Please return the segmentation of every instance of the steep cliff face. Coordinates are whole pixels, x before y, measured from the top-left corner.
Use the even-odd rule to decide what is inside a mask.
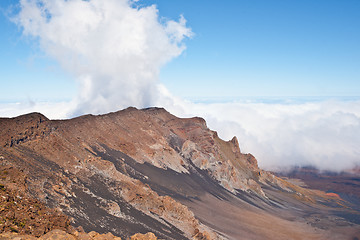
[[[289,234],[300,234],[303,230],[314,234],[309,237],[322,237],[326,232],[313,230],[318,226],[290,223],[288,219],[300,218],[306,221],[305,215],[312,218],[306,211],[322,215],[329,212],[318,205],[320,200],[333,207],[339,207],[342,202],[328,197],[323,193],[301,188],[258,168],[256,160],[252,155],[241,153],[236,137],[229,141],[222,141],[215,132],[207,128],[205,121],[199,117],[186,119],[175,117],[163,109],[157,108],[142,109],[129,108],[122,111],[99,116],[87,115],[72,119],[52,121],[40,114],[35,113],[9,119],[0,119],[0,160],[2,166],[17,168],[26,174],[26,186],[24,190],[50,207],[57,208],[72,218],[72,225],[81,226],[87,231],[111,232],[115,235],[126,238],[138,232],[143,233],[152,232],[161,239],[215,239],[230,238],[237,239],[238,234],[247,233],[251,239],[259,238],[278,239]],[[234,211],[242,213],[238,223],[240,227],[229,229],[221,226],[217,219],[228,219]],[[254,230],[268,227],[275,222],[291,226],[285,230],[280,228],[271,232]],[[253,222],[249,216],[253,214],[265,217],[269,222]],[[214,212],[217,206],[224,206],[224,213],[218,213],[221,218],[209,213]],[[329,226],[338,222],[330,221]]]

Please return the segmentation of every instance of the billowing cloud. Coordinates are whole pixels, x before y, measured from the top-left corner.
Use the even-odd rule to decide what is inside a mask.
[[[72,74],[79,84],[79,94],[73,103],[75,107],[72,112],[76,114],[89,113],[103,113],[116,110],[130,105],[141,107],[153,105],[159,96],[158,77],[160,69],[165,63],[181,54],[185,48],[183,39],[192,35],[191,29],[186,26],[186,20],[181,15],[179,21],[160,19],[156,5],[144,7],[137,6],[135,1],[123,0],[20,0],[21,9],[15,20],[18,25],[22,27],[25,35],[38,39],[42,50],[48,55],[58,61],[62,67]]]
[[[268,169],[274,169],[281,167],[312,165],[324,170],[341,170],[351,168],[360,163],[360,102],[356,101],[330,101],[290,104],[249,103],[194,104],[174,97],[166,88],[158,82],[158,75],[162,66],[172,59],[180,55],[185,50],[184,39],[191,36],[192,32],[186,25],[185,19],[181,16],[178,21],[164,19],[159,16],[156,6],[140,7],[134,0],[20,0],[21,9],[15,20],[23,29],[24,34],[38,40],[41,48],[45,53],[59,62],[64,69],[72,75],[79,85],[79,95],[70,103],[58,103],[54,104],[44,103],[8,105],[0,107],[0,116],[15,115],[31,111],[39,111],[51,118],[61,118],[74,116],[86,113],[104,113],[121,109],[130,106],[142,107],[151,106],[162,106],[174,114],[181,116],[201,116],[206,119],[210,128],[216,130],[223,139],[230,139],[235,135],[239,138],[241,151],[253,153],[257,158],[261,167]]]

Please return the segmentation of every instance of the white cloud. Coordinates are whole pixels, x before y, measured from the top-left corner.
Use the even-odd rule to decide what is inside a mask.
[[[123,0],[92,0],[88,1],[78,0],[20,0],[21,10],[15,21],[22,27],[25,35],[37,38],[44,52],[55,59],[78,80],[80,91],[76,100],[73,114],[91,113],[102,113],[119,109],[131,105],[141,107],[153,105],[159,95],[158,88],[158,75],[161,67],[167,62],[181,54],[185,48],[183,39],[192,35],[191,29],[186,26],[186,21],[182,15],[178,21],[169,20],[160,22],[156,6],[138,7],[133,1]]]
[[[0,103],[0,117],[13,117],[34,112],[39,112],[51,119],[65,119],[68,115],[69,112],[72,108],[72,104],[69,102],[34,102],[30,100],[26,102],[8,103]]]

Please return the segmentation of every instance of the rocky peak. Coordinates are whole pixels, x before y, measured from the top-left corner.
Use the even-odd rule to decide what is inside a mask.
[[[0,145],[4,147],[11,147],[14,145],[41,137],[48,134],[52,130],[46,125],[50,120],[43,115],[39,113],[29,113],[31,114],[22,115],[18,117],[12,118],[0,118]]]
[[[240,153],[241,152],[240,149],[238,140],[236,136],[234,136],[230,141],[232,144],[232,148],[234,153],[236,152]]]

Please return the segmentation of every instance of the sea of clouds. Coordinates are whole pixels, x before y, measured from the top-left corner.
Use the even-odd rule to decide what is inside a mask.
[[[79,87],[78,95],[71,102],[30,102],[0,104],[0,116],[10,117],[34,111],[41,112],[50,118],[67,118],[89,113],[98,114],[116,111],[129,106],[134,106],[139,108],[153,106],[165,107],[169,112],[182,117],[201,116],[205,118],[210,128],[218,131],[219,136],[227,140],[237,135],[242,152],[251,152],[258,160],[260,167],[271,170],[296,166],[306,166],[311,165],[323,170],[331,170],[338,171],[348,169],[360,164],[360,100],[332,100],[292,102],[240,101],[217,103],[196,103],[175,97],[159,81],[159,74],[161,67],[181,54],[185,49],[184,39],[189,38],[193,35],[192,31],[187,25],[184,17],[180,15],[178,20],[171,20],[160,17],[156,5],[142,6],[137,1],[125,0],[20,0],[20,10],[12,19],[22,30],[24,35],[38,42],[42,51],[59,63],[63,69],[72,75]]]

